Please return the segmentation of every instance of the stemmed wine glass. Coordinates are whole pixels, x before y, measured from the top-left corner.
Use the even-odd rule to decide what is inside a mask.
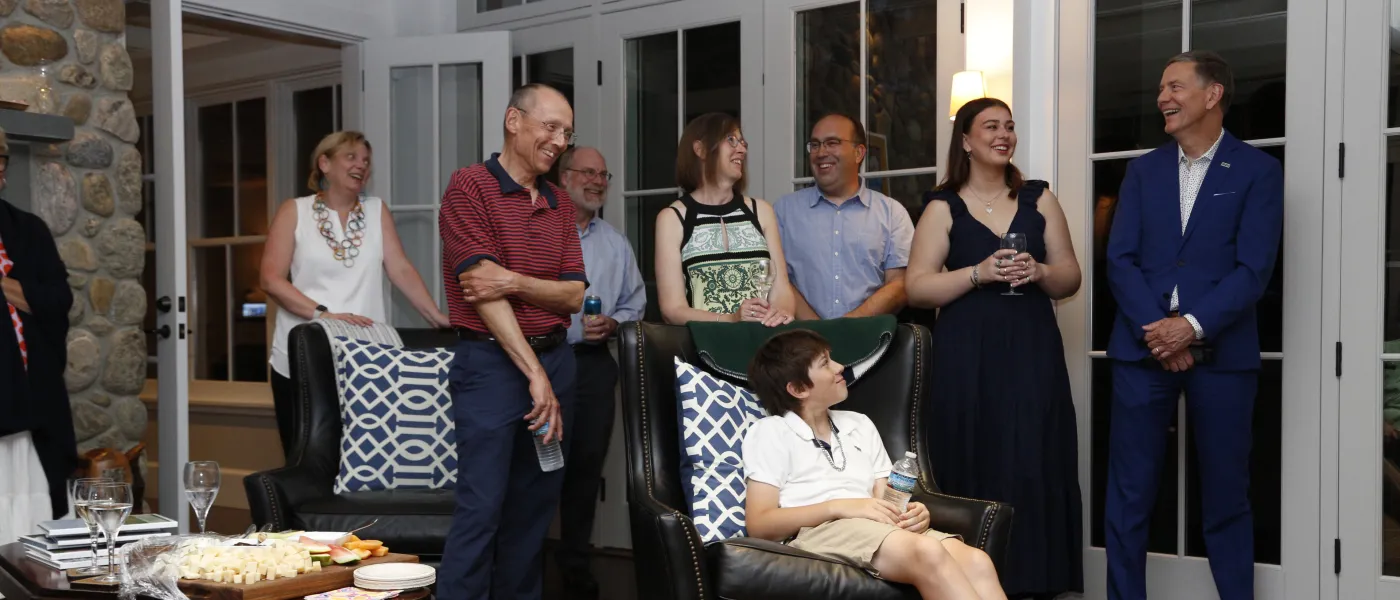
[[[120,529],[131,512],[133,505],[133,498],[130,483],[97,483],[90,488],[88,511],[106,535],[108,548],[108,573],[94,581],[101,583],[121,583],[115,558],[116,542]]]
[[[758,297],[768,302],[771,290],[774,283],[776,274],[771,268],[770,259],[758,259],[754,265],[750,273],[750,279],[752,284],[758,293]]]
[[[1025,235],[1020,233],[1008,232],[1001,238],[1000,249],[1004,250],[1008,249],[1013,250],[1012,260],[1021,253],[1025,252],[1027,245],[1027,241]],[[1018,296],[1023,295],[1015,290],[1015,286],[1010,286],[1008,291],[1001,293],[1005,296]]]
[[[184,479],[185,491],[199,523],[200,533],[205,533],[207,517],[213,502],[219,490],[221,478],[219,464],[213,461],[190,461],[184,467]]]
[[[92,489],[95,485],[114,482],[111,478],[78,478],[69,480],[69,495],[74,507],[75,514],[84,521],[89,531],[92,562],[91,566],[76,569],[73,574],[84,576],[104,575],[109,572],[107,568],[99,565],[98,542],[98,524],[88,509],[91,503]]]

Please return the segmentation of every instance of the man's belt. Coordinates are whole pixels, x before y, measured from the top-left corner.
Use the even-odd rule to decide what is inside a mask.
[[[527,344],[537,352],[543,352],[559,346],[566,341],[566,330],[559,328],[546,334],[537,336],[526,336]],[[465,328],[456,328],[459,339],[469,341],[484,341],[500,344],[494,335]]]

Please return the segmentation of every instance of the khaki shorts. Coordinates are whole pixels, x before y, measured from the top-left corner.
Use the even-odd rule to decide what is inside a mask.
[[[796,537],[787,544],[794,548],[830,557],[863,569],[878,577],[878,573],[871,563],[873,557],[888,535],[901,529],[895,526],[861,518],[847,518],[827,522],[815,527],[802,528]],[[962,539],[960,535],[929,529],[922,534],[940,541],[951,538]]]

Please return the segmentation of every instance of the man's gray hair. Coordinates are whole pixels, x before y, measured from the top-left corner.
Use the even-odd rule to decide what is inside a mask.
[[[1167,62],[1167,66],[1178,63],[1193,63],[1196,75],[1206,87],[1214,83],[1220,84],[1223,89],[1220,104],[1223,113],[1227,113],[1231,105],[1235,91],[1233,71],[1229,65],[1221,56],[1214,52],[1206,50],[1194,50],[1181,53],[1173,57]]]

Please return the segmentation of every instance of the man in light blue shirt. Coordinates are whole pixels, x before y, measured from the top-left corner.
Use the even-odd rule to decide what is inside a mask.
[[[915,229],[904,205],[865,186],[858,172],[867,152],[865,130],[856,119],[840,114],[829,114],[817,122],[806,145],[816,185],[784,196],[774,204],[790,279],[798,293],[798,319],[823,319],[896,314],[905,306],[906,296],[903,282]]]
[[[639,320],[644,313],[646,300],[645,286],[628,240],[597,214],[605,202],[611,175],[600,152],[591,147],[575,147],[558,158],[560,179],[576,209],[577,224],[589,288],[585,294],[601,298],[601,314],[589,317],[576,312],[566,336],[576,356],[575,415],[569,437],[561,504],[561,546],[555,556],[565,580],[569,599],[591,600],[598,598],[598,586],[590,570],[590,545],[602,470],[614,424],[618,367],[606,343],[613,336],[620,322]]]

